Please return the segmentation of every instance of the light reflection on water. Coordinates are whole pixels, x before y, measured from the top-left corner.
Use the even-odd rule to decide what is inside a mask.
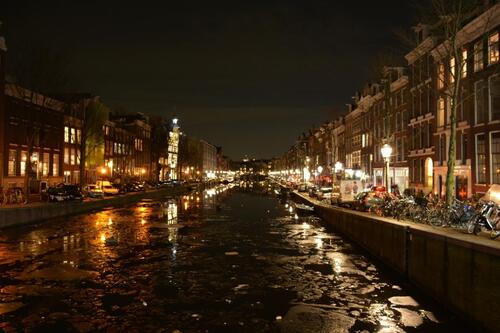
[[[231,186],[212,188],[158,201],[144,201],[128,207],[109,209],[27,229],[12,230],[4,234],[0,246],[3,261],[12,262],[21,258],[30,258],[23,264],[26,271],[42,263],[46,267],[64,265],[79,269],[98,272],[111,271],[111,276],[125,275],[128,279],[112,282],[118,285],[141,279],[143,286],[148,289],[153,280],[168,280],[184,286],[183,292],[190,293],[202,300],[218,302],[217,297],[222,297],[223,304],[230,304],[236,297],[233,291],[239,285],[250,284],[248,293],[266,290],[271,284],[281,291],[290,291],[294,296],[277,305],[270,299],[266,314],[273,320],[278,315],[285,316],[290,306],[289,301],[327,305],[331,310],[351,316],[357,311],[356,319],[369,331],[401,331],[400,315],[388,299],[395,295],[406,295],[408,291],[393,288],[393,282],[385,276],[366,258],[342,239],[324,228],[318,218],[299,217],[289,203],[279,204],[273,199],[252,195],[246,195],[245,191],[253,193],[264,185],[245,183],[235,191],[228,191]],[[141,303],[155,304],[154,309],[162,309],[161,296],[147,289],[141,297]],[[162,259],[157,262],[149,263],[143,268],[136,262],[156,256]],[[246,316],[249,308],[236,308],[219,311],[243,311],[238,315]],[[253,304],[263,303],[265,296],[251,296]],[[161,274],[150,270],[148,265],[165,270]],[[185,270],[170,270],[178,264],[187,266]],[[211,289],[224,288],[216,293],[211,291],[210,298],[205,295]],[[237,254],[227,259],[225,253]],[[100,298],[91,301],[99,305]],[[132,313],[139,318],[134,307]],[[132,268],[124,268],[124,262]],[[151,274],[154,278],[143,278]],[[99,278],[107,281],[107,276]],[[173,290],[171,285],[165,290]],[[420,307],[412,310],[420,311]]]

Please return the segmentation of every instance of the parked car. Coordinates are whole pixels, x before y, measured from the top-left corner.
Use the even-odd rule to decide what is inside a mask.
[[[97,187],[103,191],[104,195],[115,195],[119,193],[119,190],[113,186],[111,182],[107,181],[97,181],[96,183]]]
[[[139,190],[137,191],[145,191],[146,187],[145,188],[145,184],[144,182],[136,181],[132,183],[134,184],[133,185]]]
[[[66,184],[62,184],[62,183],[54,187],[51,187],[47,190],[48,200],[54,202],[58,202],[72,200],[79,200],[79,201],[83,200],[83,195],[78,185]]]
[[[141,189],[136,183],[132,182],[131,182],[123,185],[121,189],[125,192],[137,192],[141,191]]]
[[[92,198],[103,198],[104,196],[104,192],[95,184],[89,184],[85,186],[84,185],[83,191],[84,195],[85,195]]]

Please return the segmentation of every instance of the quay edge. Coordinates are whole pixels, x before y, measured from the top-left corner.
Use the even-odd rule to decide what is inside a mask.
[[[500,279],[500,242],[461,233],[457,231],[379,217],[372,214],[354,211],[322,204],[296,192],[291,192],[294,199],[314,206],[317,213],[329,226],[364,249],[387,266],[403,276],[421,291],[459,316],[464,316],[481,331],[485,330],[493,332],[500,332],[500,312],[497,311],[500,305],[500,288],[497,283]]]
[[[11,208],[7,207],[0,207],[0,229],[25,225],[48,221],[53,218],[57,218],[84,213],[112,206],[119,206],[133,203],[145,199],[153,199],[171,195],[178,195],[189,191],[192,188],[188,186],[179,186],[129,194],[110,197],[98,200],[79,202],[47,203],[42,203],[39,205]]]

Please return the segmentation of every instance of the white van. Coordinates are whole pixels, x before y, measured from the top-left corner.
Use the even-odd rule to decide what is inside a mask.
[[[119,193],[119,190],[116,188],[112,186],[111,182],[107,181],[97,181],[96,183],[97,187],[101,189],[103,191],[104,195],[115,195]]]

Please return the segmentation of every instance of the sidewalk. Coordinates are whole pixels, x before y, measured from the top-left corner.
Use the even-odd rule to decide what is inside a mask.
[[[490,239],[489,234],[490,233],[482,232],[477,236],[449,227],[437,227],[425,224],[418,223],[406,220],[398,220],[388,217],[383,217],[367,212],[362,212],[354,210],[326,204],[308,196],[307,194],[300,193],[294,190],[290,192],[317,207],[322,207],[328,209],[333,209],[348,212],[357,215],[367,217],[372,219],[409,227],[413,229],[434,233],[438,235],[455,239],[462,242],[468,242],[475,245],[492,247],[500,251],[500,237],[494,240]]]

